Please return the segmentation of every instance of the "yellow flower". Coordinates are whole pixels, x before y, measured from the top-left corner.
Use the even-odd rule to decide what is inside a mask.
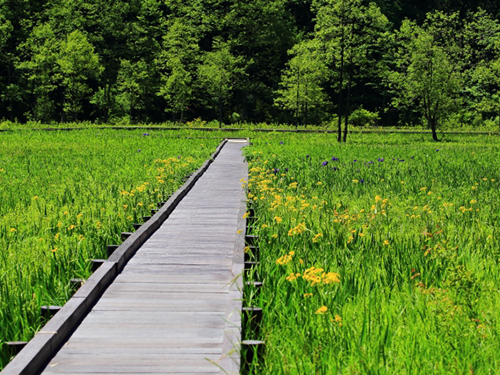
[[[321,233],[319,233],[317,234],[313,237],[312,241],[316,243],[317,242],[320,240],[318,239],[324,235]]]
[[[62,223],[60,222],[58,222],[57,227],[61,227],[62,225]]]
[[[18,230],[14,228],[12,228],[11,227],[10,232],[15,232]]]
[[[58,249],[58,247],[56,247],[50,251],[54,252],[52,253],[55,253]]]
[[[242,232],[241,228],[240,230],[239,228],[237,231],[237,234],[241,234]]]
[[[387,240],[385,240],[383,244],[385,245],[383,246],[387,246],[391,243]]]
[[[357,183],[359,183],[359,180],[357,179],[353,179],[352,182]]]
[[[316,314],[323,314],[327,312],[328,308],[325,306],[323,306],[319,308],[316,312]]]
[[[262,227],[262,228],[266,228],[269,226],[267,224],[263,224]]]
[[[299,273],[293,274],[295,273],[291,273],[286,279],[286,280],[291,281],[296,280],[299,276],[300,278],[300,274]]]
[[[313,294],[311,293],[306,293],[302,296],[306,298],[309,297],[313,296]]]
[[[81,234],[78,238],[79,241],[81,241],[85,239],[86,238],[82,235]]]
[[[281,223],[282,222],[282,218],[280,217],[276,217],[278,216],[274,217],[274,219],[276,222],[277,223]]]
[[[128,208],[128,205],[123,205],[123,208],[126,209]]]
[[[73,230],[75,227],[75,225],[71,225],[66,229],[71,230]]]
[[[279,236],[275,233],[270,237],[275,238],[277,238]]]
[[[249,212],[245,212],[245,213],[242,218],[245,219],[249,217]]]
[[[325,273],[323,273],[322,278],[323,283],[325,284],[336,283],[340,283],[340,276],[338,273],[332,272]]]
[[[424,191],[427,190],[427,187],[424,187],[420,188],[420,191]]]
[[[477,202],[477,200],[474,200],[474,199],[470,201],[470,204],[476,204]]]
[[[40,198],[38,196],[34,196],[33,198],[34,200],[38,200]]]
[[[284,265],[288,263],[292,260],[292,258],[295,253],[294,251],[290,251],[289,253],[277,259],[276,263],[280,265]]]

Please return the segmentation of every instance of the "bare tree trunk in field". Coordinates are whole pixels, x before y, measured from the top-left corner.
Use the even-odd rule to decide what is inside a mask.
[[[340,56],[341,60],[340,65],[340,69],[339,90],[338,114],[338,142],[342,142],[342,89],[343,85],[344,65],[344,30],[342,27],[341,48],[341,52]]]
[[[349,76],[347,92],[346,105],[345,117],[344,122],[344,128],[343,141],[345,144],[347,140],[348,128],[349,112],[350,98],[350,94],[352,82],[352,67],[349,71]]]

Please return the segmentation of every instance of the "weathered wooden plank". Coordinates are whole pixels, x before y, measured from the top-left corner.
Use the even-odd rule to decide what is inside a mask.
[[[196,374],[219,373],[220,370],[217,366],[206,361],[206,365],[191,366],[188,362],[183,365],[171,366],[135,366],[130,364],[110,366],[100,366],[88,365],[84,366],[74,365],[47,367],[44,373],[49,374],[79,374],[83,373],[102,374],[108,374],[112,373],[123,374],[149,374],[153,373],[164,374],[178,373],[189,374]]]

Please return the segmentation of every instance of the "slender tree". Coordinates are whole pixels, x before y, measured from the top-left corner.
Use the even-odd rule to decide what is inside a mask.
[[[402,25],[397,34],[400,44],[397,60],[398,67],[390,75],[394,89],[399,94],[394,97],[394,103],[397,107],[406,106],[415,106],[426,120],[428,126],[432,131],[433,140],[438,141],[437,130],[439,123],[448,117],[456,106],[460,87],[461,76],[457,69],[452,63],[450,57],[441,46],[437,45],[436,41],[433,35],[413,22],[406,20]]]

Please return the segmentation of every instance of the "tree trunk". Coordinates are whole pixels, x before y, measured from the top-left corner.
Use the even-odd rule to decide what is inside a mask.
[[[340,74],[339,87],[339,91],[338,114],[338,142],[342,142],[342,89],[343,85],[344,63],[344,30],[342,29],[341,52]]]
[[[298,129],[299,122],[300,116],[300,67],[297,71],[297,92],[296,111],[296,129]]]
[[[219,128],[222,128],[222,124],[223,108],[222,99],[219,99]]]
[[[346,105],[345,117],[344,124],[344,128],[343,141],[345,144],[347,140],[348,128],[349,112],[350,98],[350,94],[352,82],[352,67],[349,71],[349,76],[347,92]]]
[[[432,136],[434,141],[439,142],[438,136],[437,135],[436,128],[437,122],[435,118],[431,118],[430,121],[429,121],[432,132]]]

